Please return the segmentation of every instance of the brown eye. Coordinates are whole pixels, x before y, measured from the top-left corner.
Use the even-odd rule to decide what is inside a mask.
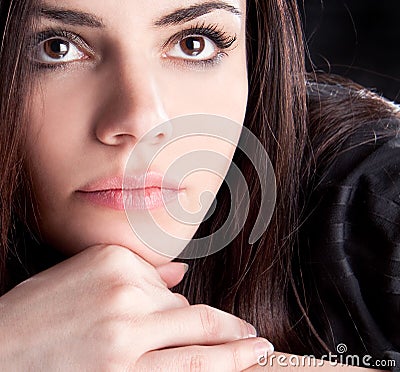
[[[53,64],[60,63],[71,62],[79,60],[86,59],[87,55],[78,48],[74,43],[67,40],[63,38],[52,37],[42,41],[33,49],[32,57],[36,62],[41,63],[49,63]]]
[[[48,55],[47,56],[53,59],[61,59],[65,57],[68,53],[70,49],[70,43],[64,40],[60,39],[51,39],[44,42],[43,45],[44,52]]]
[[[183,52],[184,53],[189,56],[197,56],[203,52],[205,48],[205,42],[203,37],[199,37],[194,36],[183,39],[179,44]]]
[[[169,51],[165,55],[165,56],[183,60],[192,61],[199,61],[210,60],[216,57],[220,51],[214,42],[207,37],[203,36],[194,35],[186,37],[175,43]]]

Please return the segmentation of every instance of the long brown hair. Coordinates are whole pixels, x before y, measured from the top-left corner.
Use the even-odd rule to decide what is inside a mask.
[[[23,171],[25,129],[28,124],[26,115],[30,90],[30,67],[25,62],[24,48],[28,35],[27,30],[31,29],[33,3],[28,1],[0,0],[0,136],[0,245],[0,294],[9,288],[8,268],[11,257],[18,259],[18,254],[16,250],[16,241],[21,240],[16,230],[17,219],[24,223],[25,207],[22,199],[18,197],[22,192],[29,193],[28,183]]]
[[[255,325],[260,335],[271,340],[278,350],[301,354],[313,352],[318,355],[329,349],[327,342],[321,338],[308,317],[301,267],[297,265],[303,253],[299,241],[299,231],[306,216],[308,195],[311,189],[314,176],[322,171],[335,159],[346,139],[366,123],[400,115],[398,108],[386,100],[356,84],[340,78],[316,73],[306,74],[304,49],[301,26],[296,1],[284,0],[269,1],[255,0],[248,3],[248,47],[249,101],[245,124],[257,137],[267,151],[274,167],[277,180],[277,202],[272,219],[265,234],[254,245],[248,244],[250,231],[258,215],[260,196],[260,188],[257,174],[248,159],[239,152],[235,154],[233,161],[241,170],[247,181],[251,200],[246,225],[236,239],[226,248],[208,257],[186,262],[191,266],[183,281],[175,289],[186,296],[191,303],[206,303],[239,316]],[[214,232],[222,225],[224,216],[221,212],[215,218],[203,223],[197,232],[195,238]],[[240,199],[240,189],[230,194],[227,188],[222,187],[216,197],[221,210],[229,209],[230,198]],[[394,135],[396,130],[390,131],[382,127],[382,131],[376,134],[381,137]]]
[[[255,325],[261,335],[268,337],[281,350],[288,350],[291,321],[287,305],[288,290],[291,280],[291,258],[296,239],[296,230],[299,217],[299,187],[301,183],[301,170],[302,156],[308,144],[306,121],[306,86],[302,34],[295,1],[264,1],[257,0],[248,2],[247,23],[247,39],[249,82],[249,98],[245,126],[254,133],[267,150],[275,171],[277,188],[277,202],[274,214],[265,234],[253,245],[248,244],[248,237],[257,216],[260,184],[251,180],[258,180],[256,172],[240,153],[235,153],[233,162],[239,166],[247,180],[251,201],[250,212],[243,230],[229,247],[209,257],[192,262],[184,282],[177,288],[194,303],[205,302],[240,316]],[[220,224],[217,219],[201,225],[197,233],[199,235],[214,231]],[[229,205],[229,195],[222,187],[217,197],[219,205]]]
[[[361,87],[340,83],[344,93],[324,100],[324,92],[318,88],[315,76],[306,76],[304,64],[304,50],[301,25],[295,0],[248,0],[247,5],[247,40],[249,83],[249,96],[245,124],[257,137],[268,152],[275,171],[277,184],[277,203],[269,228],[255,244],[248,244],[248,237],[257,216],[260,188],[256,171],[240,151],[236,152],[233,161],[242,171],[247,181],[251,198],[250,213],[243,229],[229,247],[210,256],[189,262],[190,268],[184,280],[174,290],[183,293],[191,303],[206,303],[237,315],[254,324],[261,335],[270,339],[279,350],[295,352],[310,351],[308,347],[317,348],[324,344],[308,321],[302,322],[303,328],[294,325],[301,319],[308,319],[299,290],[301,286],[301,269],[294,265],[294,258],[301,254],[298,244],[298,234],[306,199],[304,193],[317,167],[328,164],[334,157],[345,138],[365,122],[375,118],[395,115],[393,107],[372,93],[357,105],[346,106],[346,102],[357,99]],[[44,257],[32,253],[36,248],[29,246],[22,253],[18,241],[23,232],[17,232],[15,220],[24,221],[24,209],[17,195],[30,192],[23,171],[24,127],[28,124],[24,112],[29,94],[28,68],[20,57],[25,41],[25,31],[30,27],[29,15],[33,8],[33,1],[0,1],[0,36],[3,41],[0,52],[0,113],[1,201],[0,222],[1,226],[0,249],[0,293],[4,293],[20,280],[38,271],[32,261],[40,261]],[[217,196],[218,207],[212,217],[200,225],[195,237],[204,236],[216,230],[223,223],[232,198],[240,198],[240,190],[231,195],[226,187],[222,186]],[[337,99],[343,99],[343,109],[339,112],[331,109]],[[15,279],[19,267],[33,266]],[[55,264],[61,257],[55,256],[47,261],[47,265]],[[325,86],[337,86],[336,80],[326,79]],[[368,106],[368,110],[360,109]]]

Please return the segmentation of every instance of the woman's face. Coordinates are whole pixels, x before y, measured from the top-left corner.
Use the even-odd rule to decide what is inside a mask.
[[[121,204],[121,181],[130,152],[142,136],[156,127],[160,128],[153,137],[154,141],[144,141],[142,147],[152,147],[156,141],[167,141],[173,129],[173,118],[200,113],[222,116],[243,124],[247,99],[247,80],[245,38],[245,0],[214,1],[190,0],[157,1],[141,0],[119,1],[79,0],[48,0],[42,3],[34,43],[31,47],[30,57],[37,67],[28,132],[28,166],[33,178],[34,191],[38,204],[39,224],[43,239],[69,256],[95,244],[119,244],[127,247],[157,267],[171,259],[150,249],[133,233]],[[157,183],[175,159],[189,151],[207,149],[217,151],[231,160],[236,146],[220,142],[216,139],[195,137],[175,142],[153,160],[149,170],[153,176],[152,182]],[[157,202],[160,192],[153,184],[144,190],[148,198],[141,197],[131,184],[132,209],[137,209],[136,217],[140,218],[141,209],[145,208],[167,232],[191,239],[199,224],[185,224],[171,217],[163,206]],[[172,193],[186,210],[194,214],[199,207],[199,197],[206,188],[215,194],[223,181],[215,173],[204,170],[187,175]],[[132,184],[148,169],[141,155],[133,158],[135,168]]]

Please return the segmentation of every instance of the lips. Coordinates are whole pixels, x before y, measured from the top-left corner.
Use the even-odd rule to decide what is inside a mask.
[[[138,176],[130,176],[122,177],[118,176],[109,178],[99,179],[89,183],[77,191],[77,194],[86,201],[101,206],[118,210],[131,209],[138,210],[155,209],[165,205],[178,197],[179,193],[185,190],[176,182],[165,178],[161,173],[149,172]]]

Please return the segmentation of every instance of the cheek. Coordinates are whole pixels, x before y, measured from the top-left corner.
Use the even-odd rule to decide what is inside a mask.
[[[87,93],[76,94],[77,81],[61,81],[56,78],[48,78],[44,77],[32,97],[30,113],[30,121],[27,136],[27,158],[26,165],[32,177],[32,186],[41,220],[40,221],[41,228],[45,227],[50,232],[67,214],[70,197],[74,190],[90,175],[90,171],[96,164],[95,158],[97,154],[93,154],[90,148],[89,132],[90,112],[87,108],[91,105],[91,99]]]
[[[31,117],[31,124],[29,128],[29,134],[34,138],[38,138],[39,145],[52,146],[55,153],[59,147],[72,147],[86,140],[86,133],[88,129],[88,124],[95,109],[95,93],[99,89],[94,79],[85,79],[84,74],[77,73],[64,76],[52,75],[54,73],[50,73],[38,82],[32,101],[30,117]]]
[[[92,135],[97,124],[95,118],[101,110],[102,103],[113,97],[111,92],[103,88],[109,83],[97,75],[84,78],[77,73],[73,78],[67,79],[48,78],[34,96],[31,114],[31,121],[28,133],[28,166],[33,174],[35,195],[38,198],[45,238],[65,252],[75,253],[90,245],[102,243],[118,244],[139,247],[134,249],[143,257],[148,257],[150,262],[156,262],[157,256],[132,236],[133,234],[124,216],[116,216],[111,212],[103,213],[88,207],[83,207],[70,196],[74,190],[90,179],[96,177],[111,169],[111,152]],[[247,99],[247,73],[244,55],[239,53],[234,57],[227,57],[221,65],[206,71],[186,72],[169,70],[155,71],[157,93],[169,118],[199,113],[216,115],[229,118],[237,123],[243,122]],[[186,211],[196,213],[200,206],[201,196],[204,190],[210,190],[215,196],[224,178],[207,171],[199,171],[191,174],[185,181],[190,191],[187,198],[182,200]],[[223,154],[228,159],[232,158],[235,146],[226,146],[226,142],[218,143],[207,140],[201,145],[200,141],[191,139],[188,143],[178,142],[176,148],[170,147],[156,163],[164,170],[179,154],[203,148]],[[171,234],[190,238],[197,228],[191,225],[183,226],[164,214],[154,218]],[[117,154],[120,149],[115,146],[113,155]],[[224,174],[227,167],[219,173]]]
[[[93,152],[94,140],[94,128],[95,124],[93,118],[99,106],[97,95],[100,90],[98,80],[85,78],[85,72],[66,73],[66,75],[59,75],[49,72],[38,78],[38,82],[31,101],[30,120],[27,138],[27,144],[29,160],[29,165],[38,176],[39,181],[51,177],[52,181],[46,187],[51,187],[64,189],[73,188],[73,175],[77,179],[87,176],[88,172],[97,162],[97,154]]]
[[[64,188],[68,187],[67,176],[67,170],[72,169],[77,166],[77,160],[73,159],[77,151],[77,145],[82,138],[82,134],[78,126],[71,124],[77,121],[76,111],[67,106],[65,97],[60,96],[60,94],[52,94],[52,90],[47,90],[35,95],[30,113],[30,123],[27,136],[28,166],[34,178],[34,186],[38,194],[45,188],[48,193],[60,187]]]
[[[248,87],[246,61],[244,53],[238,51],[237,55],[226,57],[219,66],[199,72],[186,72],[179,75],[171,73],[165,88],[166,106],[172,117],[201,113],[217,115],[228,118],[238,123],[243,123],[247,105]]]

